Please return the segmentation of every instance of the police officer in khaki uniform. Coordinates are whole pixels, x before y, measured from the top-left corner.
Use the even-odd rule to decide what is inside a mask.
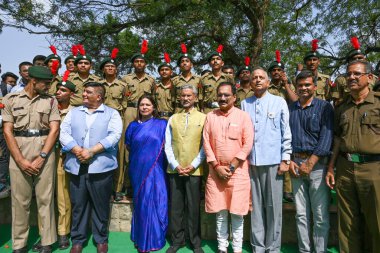
[[[200,85],[200,76],[193,74],[191,71],[193,67],[192,58],[188,53],[186,45],[182,42],[181,47],[182,54],[177,61],[177,66],[179,66],[181,73],[177,76],[172,79],[173,83],[175,87],[175,114],[183,111],[182,105],[180,102],[181,87],[186,84],[190,84],[198,89],[198,97],[196,101],[196,107],[200,110],[200,104],[199,104],[202,99],[202,89]]]
[[[117,78],[117,67],[116,58],[119,51],[117,48],[114,48],[111,53],[110,57],[105,58],[100,65],[100,69],[103,73],[103,77],[104,79],[103,83],[106,91],[104,104],[118,111],[121,117],[124,117],[125,108],[125,103],[124,103],[126,91],[126,84],[122,81]],[[124,173],[125,167],[125,154],[124,135],[123,133],[119,142],[118,159],[118,167],[114,176],[115,189],[113,191],[117,192],[121,190],[118,190],[118,183],[119,175]],[[121,200],[121,195],[120,198],[115,199],[117,200]]]
[[[317,41],[316,39],[312,41],[312,50],[307,53],[304,57],[304,62],[306,66],[306,69],[312,71],[316,78],[316,83],[317,89],[315,93],[315,97],[324,100],[329,100],[331,99],[330,90],[332,83],[330,80],[330,76],[323,74],[318,71],[318,69],[320,62],[320,55],[318,51],[317,52],[318,46],[318,39]]]
[[[69,240],[69,236],[71,225],[71,206],[69,188],[69,174],[65,171],[63,166],[63,162],[65,158],[65,154],[61,152],[61,146],[57,139],[57,144],[56,155],[58,159],[57,164],[57,170],[56,189],[57,195],[58,217],[58,248],[61,250],[66,249],[70,246]],[[75,85],[67,80],[69,70],[64,75],[62,81],[57,84],[57,90],[55,94],[58,102],[58,106],[60,117],[62,122],[69,111],[74,107],[70,105],[70,98],[75,92]]]
[[[100,78],[92,74],[90,74],[90,72],[92,65],[92,58],[88,55],[87,55],[85,49],[84,51],[83,46],[79,45],[81,46],[80,51],[81,52],[76,58],[74,62],[76,69],[77,67],[77,72],[75,73],[71,73],[68,80],[73,83],[75,84],[76,88],[75,94],[71,97],[70,104],[73,106],[78,106],[82,105],[83,100],[82,96],[84,89],[84,84],[88,82],[96,82],[100,81]]]
[[[217,100],[217,94],[216,89],[219,84],[223,82],[229,82],[234,84],[233,77],[230,76],[223,73],[222,70],[224,63],[222,55],[223,47],[222,45],[218,45],[217,51],[211,53],[208,58],[208,61],[211,68],[211,72],[206,74],[201,77],[202,97],[203,100],[201,108],[202,108],[204,113],[208,114],[207,113],[219,107]]]
[[[326,181],[330,188],[336,187],[338,202],[338,229],[340,252],[380,252],[380,135],[380,93],[371,91],[368,87],[373,78],[371,71],[371,65],[365,61],[351,61],[347,67],[347,84],[350,90],[350,96],[336,108],[335,117],[334,142],[333,154],[330,160],[326,177]],[[334,166],[336,166],[336,182],[334,178]],[[368,231],[369,235],[364,234]]]
[[[141,53],[137,53],[132,56],[131,61],[134,68],[134,73],[129,74],[123,77],[122,80],[126,85],[126,95],[124,101],[126,107],[123,120],[123,134],[131,122],[136,119],[137,113],[137,102],[140,97],[144,94],[152,94],[152,91],[155,85],[155,81],[153,77],[145,73],[146,64],[145,55],[147,52],[147,47],[145,39],[142,45]],[[123,197],[122,189],[124,184],[124,178],[127,174],[128,164],[128,158],[129,154],[127,150],[125,152],[125,161],[127,161],[126,170],[119,172],[116,188],[116,199],[122,199]],[[125,186],[127,189],[127,196],[132,198],[132,191],[129,179],[125,180]]]
[[[56,240],[54,208],[55,153],[53,150],[58,135],[60,118],[56,100],[48,94],[49,86],[53,76],[48,68],[40,66],[33,66],[28,70],[30,78],[24,90],[14,93],[8,94],[3,100],[5,107],[2,113],[4,124],[4,134],[11,154],[10,165],[11,190],[12,202],[12,241],[14,253],[27,252],[27,242],[29,230],[29,217],[33,186],[34,184],[40,221],[41,248],[40,252],[46,253],[52,251],[51,246]]]
[[[334,102],[334,105],[337,106],[345,100],[345,98],[349,97],[350,95],[350,90],[348,89],[345,75],[339,75],[335,80],[334,84],[331,89],[331,96]],[[347,63],[351,62],[355,60],[366,60],[366,56],[365,56],[364,52],[361,51],[359,42],[357,38],[353,37],[351,40],[352,45],[354,48],[347,54],[346,59]],[[375,75],[374,78],[370,82],[369,87],[372,88],[377,79]]]
[[[165,52],[165,62],[159,65],[157,70],[158,70],[160,77],[156,82],[154,90],[154,98],[156,102],[157,106],[158,113],[160,117],[168,120],[170,116],[174,113],[175,95],[174,91],[175,91],[173,82],[171,78],[172,74],[173,73],[169,55]]]
[[[240,108],[241,101],[242,101],[247,98],[253,96],[254,94],[253,90],[250,84],[251,67],[250,66],[250,58],[246,56],[245,61],[245,65],[239,68],[236,74],[237,79],[239,80],[239,85],[236,85],[237,89],[236,94],[236,101],[235,106],[239,108]]]

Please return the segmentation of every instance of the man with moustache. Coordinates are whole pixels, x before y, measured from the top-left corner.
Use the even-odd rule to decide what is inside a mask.
[[[181,103],[184,111],[176,114],[169,118],[165,136],[165,151],[169,165],[167,172],[169,176],[170,194],[170,227],[172,246],[165,252],[174,253],[185,244],[185,232],[187,228],[193,252],[198,253],[204,253],[201,247],[200,226],[200,200],[203,170],[202,163],[205,157],[202,145],[202,132],[204,123],[206,116],[194,107],[197,95],[197,88],[189,84],[181,86]],[[187,217],[187,222],[183,222],[185,217]],[[187,223],[187,227],[183,226]]]
[[[60,119],[56,100],[47,93],[53,76],[48,68],[40,66],[33,66],[28,68],[29,80],[23,91],[8,94],[3,100],[5,107],[2,113],[4,124],[4,134],[11,156],[9,169],[11,182],[12,210],[12,241],[13,253],[28,253],[27,244],[29,229],[29,216],[33,185],[35,189],[40,226],[41,246],[39,252],[46,253],[52,252],[51,245],[57,241],[54,210],[55,153],[54,148],[59,130],[59,123]]]
[[[234,84],[227,82],[221,82],[217,88],[217,96],[219,108],[207,114],[206,120],[203,132],[203,145],[209,167],[209,175],[207,179],[205,190],[206,194],[205,201],[205,210],[209,213],[216,213],[216,227],[218,246],[218,253],[227,253],[229,233],[228,216],[231,215],[232,246],[234,253],[242,253],[244,217],[248,212],[250,207],[249,174],[249,168],[247,158],[252,148],[254,133],[252,123],[248,114],[235,107],[236,97],[236,89]]]
[[[299,100],[291,104],[289,108],[290,114],[290,127],[292,131],[292,146],[293,150],[290,171],[292,175],[292,183],[295,200],[296,210],[296,218],[298,242],[298,248],[299,252],[316,252],[320,253],[327,252],[327,247],[329,232],[329,215],[330,193],[324,177],[326,175],[328,159],[331,153],[331,148],[333,137],[333,125],[334,113],[332,105],[328,102],[314,97],[314,93],[316,89],[313,73],[307,70],[303,70],[296,76],[296,89]],[[310,238],[311,226],[311,213],[313,222],[312,239]]]
[[[21,78],[18,84],[12,87],[11,91],[9,92],[12,93],[22,91],[28,82],[29,80],[29,76],[28,71],[29,67],[33,66],[33,64],[29,62],[21,62],[19,65],[19,73],[21,77]]]
[[[287,103],[283,98],[273,95],[268,92],[268,88],[270,83],[267,72],[261,68],[257,68],[253,70],[251,77],[251,82],[254,92],[254,96],[246,99],[241,103],[242,110],[248,112],[254,125],[255,141],[249,158],[250,164],[251,191],[252,197],[251,228],[251,243],[253,251],[257,253],[266,252],[280,252],[281,244],[282,216],[283,180],[283,174],[289,169],[291,150],[291,133],[289,125],[289,113]]]
[[[342,252],[363,252],[366,248],[370,252],[380,252],[380,202],[380,140],[380,94],[369,89],[369,85],[372,81],[371,65],[367,62],[362,60],[358,60],[348,63],[346,75],[350,96],[337,107],[335,112],[334,145],[326,177],[326,182],[330,188],[336,187],[338,202],[338,225],[339,247]],[[334,177],[334,167],[336,167],[336,181]],[[364,236],[370,236],[369,240]],[[365,235],[367,230],[369,234]]]
[[[218,45],[217,51],[211,53],[208,58],[208,62],[211,68],[211,72],[210,72],[201,77],[202,97],[202,104],[201,109],[202,107],[204,113],[207,113],[219,107],[217,102],[216,89],[219,84],[223,82],[229,82],[234,83],[233,77],[230,76],[223,73],[222,70],[224,63],[222,55],[223,47],[222,45]]]
[[[167,61],[159,65],[157,70],[158,70],[160,77],[156,82],[153,94],[157,105],[158,114],[161,118],[168,119],[171,117],[174,111],[175,96],[174,91],[174,85],[171,77],[173,73],[172,68],[170,64],[170,59],[167,54]]]
[[[240,108],[241,101],[253,95],[254,93],[251,87],[250,82],[251,69],[249,65],[249,60],[248,60],[245,66],[240,67],[236,74],[237,77],[239,81],[239,87],[237,91],[236,107]],[[245,58],[248,59],[249,59],[250,58]]]

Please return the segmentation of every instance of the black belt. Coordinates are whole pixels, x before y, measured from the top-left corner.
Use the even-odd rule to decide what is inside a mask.
[[[162,117],[169,117],[173,115],[173,113],[171,112],[159,112],[159,116]]]
[[[137,102],[127,102],[127,107],[130,107],[137,108]]]
[[[366,154],[350,153],[340,153],[341,155],[349,161],[355,163],[360,163],[373,162],[380,161],[380,155],[376,154],[369,154],[371,155]]]
[[[39,130],[35,129],[27,129],[29,130],[14,131],[14,136],[21,137],[30,137],[41,136],[45,136],[49,134],[50,129]]]

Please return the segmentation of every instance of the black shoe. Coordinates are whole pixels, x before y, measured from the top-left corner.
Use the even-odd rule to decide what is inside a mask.
[[[41,240],[38,240],[32,247],[32,251],[35,252],[40,252],[42,245],[41,244]]]
[[[69,238],[67,235],[62,235],[64,236],[59,235],[58,238],[58,248],[61,250],[67,249],[70,245]]]
[[[294,202],[294,200],[293,193],[289,192],[291,193],[287,192],[284,192],[283,197],[284,200],[288,202]]]
[[[48,246],[41,246],[39,253],[52,253],[52,246],[50,245],[46,245]]]
[[[175,253],[181,248],[185,246],[184,244],[182,245],[177,245],[173,246],[175,245],[169,247],[166,251],[166,253]]]
[[[20,249],[14,250],[12,250],[12,253],[27,253],[28,251],[27,246],[24,247]]]
[[[218,249],[217,253],[226,253],[228,252],[224,251]]]

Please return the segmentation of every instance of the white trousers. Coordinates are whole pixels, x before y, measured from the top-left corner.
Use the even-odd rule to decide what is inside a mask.
[[[218,246],[219,250],[227,252],[227,250],[229,243],[228,239],[229,235],[228,226],[228,210],[222,210],[216,214],[216,227]],[[244,219],[242,215],[231,214],[231,219],[232,241],[232,247],[234,252],[242,252],[243,234],[244,223]]]

